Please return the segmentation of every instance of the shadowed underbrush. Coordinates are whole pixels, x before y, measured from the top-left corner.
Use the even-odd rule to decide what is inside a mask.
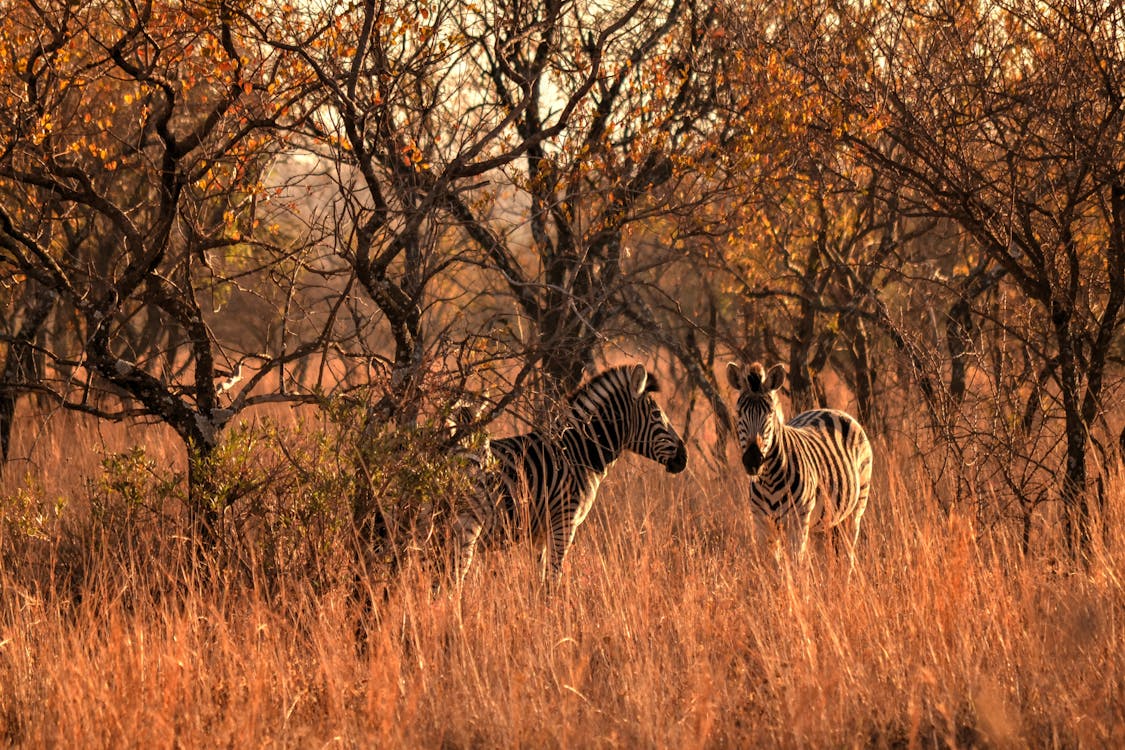
[[[183,535],[177,466],[159,459],[158,437],[143,451],[107,454],[93,476],[6,478],[0,583],[0,738],[21,746],[173,746],[654,746],[1099,747],[1125,744],[1125,557],[1121,517],[1108,517],[1088,569],[1070,564],[1048,514],[1038,518],[1030,556],[1018,553],[1019,529],[938,508],[916,466],[894,464],[895,445],[878,451],[877,480],[855,570],[816,543],[808,565],[796,568],[757,553],[741,475],[720,478],[700,461],[680,477],[666,477],[626,458],[609,476],[590,520],[581,528],[557,592],[544,592],[536,556],[526,546],[485,552],[458,596],[448,585],[445,544],[399,545],[398,573],[389,576],[377,556],[356,554],[350,514],[354,464],[317,430],[292,427],[257,443],[248,429],[231,459],[243,494],[225,520],[229,534],[198,563]],[[1109,497],[1123,496],[1120,478]]]

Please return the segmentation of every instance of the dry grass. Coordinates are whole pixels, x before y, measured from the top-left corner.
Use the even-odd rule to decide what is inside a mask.
[[[744,503],[742,477],[720,478],[699,462],[681,477],[667,477],[638,461],[622,461],[604,486],[594,516],[581,530],[559,590],[547,596],[538,582],[534,557],[523,547],[486,554],[459,597],[432,593],[432,573],[411,564],[368,613],[350,597],[349,572],[305,578],[289,572],[266,586],[220,562],[190,574],[175,539],[101,540],[86,551],[73,549],[79,523],[43,523],[25,562],[11,558],[16,531],[5,531],[7,569],[0,573],[0,738],[22,746],[167,746],[584,747],[1125,746],[1125,523],[1114,517],[1088,571],[1058,562],[1057,541],[1045,525],[1037,531],[1034,555],[1022,560],[1005,529],[982,529],[968,516],[939,512],[912,466],[890,467],[885,450],[855,574],[814,545],[811,564],[795,571],[758,558]],[[41,457],[29,467],[44,503],[65,492],[79,502],[97,461],[50,464],[50,456],[78,455],[98,440],[72,425],[28,450]],[[174,454],[157,434],[149,446]],[[128,437],[107,438],[118,448]]]

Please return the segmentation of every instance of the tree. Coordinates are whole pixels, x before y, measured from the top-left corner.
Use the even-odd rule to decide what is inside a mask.
[[[653,241],[677,222],[725,192],[721,172],[738,158],[737,144],[723,130],[722,108],[731,106],[724,80],[722,45],[716,45],[717,18],[713,4],[685,1],[624,3],[604,9],[583,3],[529,3],[517,0],[499,4],[483,24],[466,29],[489,54],[473,59],[486,86],[479,96],[505,111],[511,130],[502,134],[508,143],[525,144],[504,171],[514,197],[515,215],[490,215],[491,204],[478,209],[462,196],[452,196],[447,206],[512,299],[515,314],[529,325],[531,356],[542,361],[547,391],[574,388],[603,345],[613,334],[626,334],[671,351],[722,411],[722,405],[693,348],[655,327],[663,290],[651,281],[680,257],[674,252],[651,252],[670,243]]]
[[[1122,152],[1123,74],[1119,43],[1125,10],[1112,3],[957,2],[917,3],[907,0],[883,6],[840,6],[813,18],[807,36],[840,39],[848,54],[803,57],[809,80],[859,118],[876,117],[883,125],[877,130],[845,128],[844,139],[860,159],[896,178],[890,189],[900,195],[908,212],[955,220],[1037,313],[1025,337],[1056,392],[1065,427],[1065,457],[1059,490],[1074,551],[1085,551],[1088,540],[1088,447],[1107,405],[1104,400],[1111,345],[1121,330],[1125,300],[1125,156]]]
[[[56,315],[73,322],[74,330],[49,342],[46,353],[54,375],[8,385],[48,394],[64,407],[111,419],[152,416],[172,427],[190,452],[189,508],[209,534],[227,497],[217,497],[207,465],[224,426],[242,409],[286,394],[254,392],[270,373],[313,350],[313,343],[279,352],[232,352],[213,333],[214,313],[242,279],[262,265],[297,262],[297,250],[274,243],[281,208],[271,201],[263,176],[284,142],[261,136],[269,128],[287,122],[290,104],[304,94],[282,55],[266,54],[249,40],[228,3],[15,3],[0,21],[5,46],[0,71],[0,95],[6,102],[0,136],[0,262],[18,271],[29,294],[55,295]],[[138,331],[161,331],[138,348]],[[248,362],[255,372],[242,381],[242,364]]]

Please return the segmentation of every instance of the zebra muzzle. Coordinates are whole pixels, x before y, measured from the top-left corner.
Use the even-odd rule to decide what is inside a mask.
[[[673,474],[682,472],[686,467],[687,458],[686,447],[681,443],[678,447],[674,456],[665,464],[667,472]]]
[[[763,455],[761,451],[757,446],[752,444],[742,453],[742,463],[747,473],[752,476],[756,476],[760,471],[763,461]]]

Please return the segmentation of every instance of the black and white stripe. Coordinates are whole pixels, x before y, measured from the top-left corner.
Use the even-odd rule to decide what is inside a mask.
[[[851,558],[858,538],[860,522],[868,504],[872,466],[872,449],[862,426],[852,417],[842,411],[821,409],[803,412],[786,424],[777,395],[787,373],[781,365],[774,365],[767,374],[759,362],[744,369],[734,362],[728,365],[728,380],[739,392],[737,407],[737,431],[743,466],[751,478],[749,500],[765,532],[785,532],[798,558],[804,553],[810,528],[841,532]]]
[[[459,515],[460,556],[459,577],[462,581],[473,559],[475,547],[482,541],[528,537],[546,549],[553,581],[557,578],[576,531],[591,509],[599,486],[609,468],[627,450],[662,464],[670,474],[683,471],[686,465],[686,447],[651,394],[659,390],[656,381],[641,364],[610,369],[593,378],[570,397],[560,433],[552,436],[540,431],[492,440],[474,506]]]

